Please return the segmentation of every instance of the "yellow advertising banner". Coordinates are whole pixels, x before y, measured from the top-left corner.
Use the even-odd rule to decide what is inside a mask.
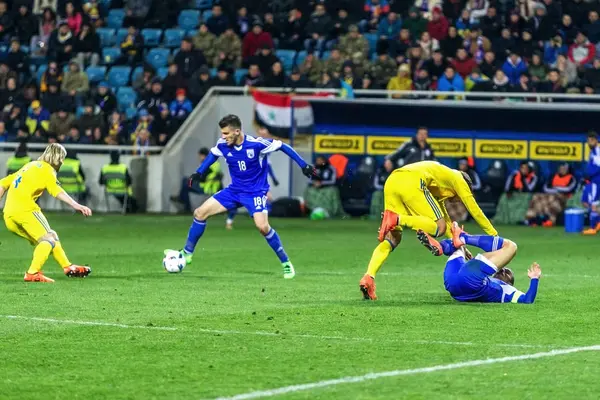
[[[393,152],[405,142],[411,139],[410,137],[377,136],[367,136],[367,153],[370,155],[387,155]]]
[[[475,157],[482,158],[514,159],[527,159],[528,155],[528,142],[525,140],[501,140],[479,139],[475,139]]]
[[[583,156],[583,144],[575,142],[564,142],[542,141],[529,141],[529,158],[535,160],[545,160],[568,161],[581,161]]]
[[[584,157],[583,161],[588,161],[590,156],[591,151],[589,147],[586,142],[586,144],[584,144],[585,149],[584,150]]]
[[[473,156],[473,139],[444,138],[429,138],[428,142],[431,146],[437,158],[444,157],[457,158]]]
[[[324,135],[320,134],[314,136],[314,153],[330,153],[353,154],[365,154],[365,137],[356,135]]]

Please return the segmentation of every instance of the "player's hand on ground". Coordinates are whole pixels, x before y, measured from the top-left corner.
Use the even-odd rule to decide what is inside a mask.
[[[540,267],[538,263],[536,262],[534,262],[528,270],[528,277],[531,279],[537,279],[541,276],[542,272]]]
[[[92,210],[88,207],[78,204],[73,208],[78,212],[79,212],[86,217],[88,217],[92,215]]]
[[[302,171],[305,176],[309,178],[316,177],[317,175],[317,173],[315,167],[309,164],[307,164],[303,169],[302,167]]]
[[[189,178],[188,183],[188,187],[192,188],[194,186],[200,183],[202,179],[202,174],[195,172],[197,173],[193,173]]]

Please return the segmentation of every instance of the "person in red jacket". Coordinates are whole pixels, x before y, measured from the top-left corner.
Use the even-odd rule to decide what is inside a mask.
[[[582,68],[586,65],[592,63],[594,59],[596,54],[596,50],[594,45],[588,41],[587,37],[582,31],[578,32],[574,42],[569,48],[568,53],[569,59],[574,63],[580,68]]]
[[[428,22],[427,26],[427,30],[432,38],[436,39],[440,41],[446,38],[448,33],[449,23],[446,17],[442,13],[441,7],[434,7],[432,11],[432,19]]]
[[[252,30],[248,32],[245,36],[243,40],[242,47],[242,57],[244,62],[247,66],[249,58],[255,55],[258,51],[260,49],[266,45],[270,48],[274,48],[274,45],[271,34],[263,31],[263,27],[261,21],[256,21],[253,25]]]
[[[473,70],[477,67],[477,65],[474,59],[468,55],[467,51],[463,48],[459,48],[456,54],[456,58],[451,61],[451,64],[459,75],[464,79],[471,74]]]

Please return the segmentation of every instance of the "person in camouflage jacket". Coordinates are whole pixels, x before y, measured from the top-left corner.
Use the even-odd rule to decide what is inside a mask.
[[[310,80],[313,85],[317,83],[321,77],[323,69],[323,65],[321,61],[311,52],[309,52],[306,57],[304,61],[300,66],[300,73],[305,76]]]
[[[347,59],[352,57],[352,55],[358,52],[363,53],[364,57],[367,58],[369,51],[369,44],[366,38],[358,32],[358,27],[355,25],[351,25],[349,28],[349,33],[341,37],[340,42],[338,47],[342,53],[343,57]]]
[[[324,62],[323,70],[328,72],[330,74],[338,73],[341,72],[342,67],[344,60],[341,55],[340,50],[336,48],[332,49],[330,57]]]
[[[217,39],[215,46],[215,52],[214,65],[226,64],[234,68],[240,68],[242,59],[241,55],[242,53],[242,42],[234,32],[232,27],[228,27],[226,31]]]
[[[217,41],[217,37],[213,33],[209,32],[207,25],[204,23],[202,23],[197,33],[193,38],[193,44],[195,49],[201,51],[205,57],[208,63],[212,63],[215,56],[215,45]]]
[[[377,59],[372,64],[370,72],[373,77],[375,84],[377,88],[385,88],[392,77],[395,76],[398,67],[395,61],[387,54],[383,52],[383,54],[378,55]]]
[[[352,55],[351,61],[352,59],[354,73],[359,77],[363,77],[366,73],[370,71],[371,67],[370,63],[366,60],[362,52],[357,52]]]

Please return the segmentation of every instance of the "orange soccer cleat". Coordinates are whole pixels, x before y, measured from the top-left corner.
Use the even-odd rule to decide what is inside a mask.
[[[464,232],[463,228],[459,226],[457,222],[453,222],[451,228],[453,246],[457,249],[458,249],[465,245],[460,238],[460,234]]]
[[[367,274],[365,274],[361,280],[359,286],[365,300],[377,300],[377,297],[375,293],[376,289],[375,281],[373,277]]]
[[[79,277],[84,278],[88,276],[91,272],[91,268],[88,266],[81,266],[72,264],[72,265],[63,269],[64,273],[69,277]]]
[[[383,242],[387,233],[393,230],[399,225],[399,215],[389,210],[385,210],[382,216],[382,221],[379,230],[379,237],[378,235],[379,242]]]
[[[443,249],[439,242],[428,234],[422,230],[417,230],[417,237],[421,244],[427,248],[434,256],[441,256],[443,253]]]
[[[39,282],[52,283],[56,282],[54,280],[50,278],[45,276],[42,272],[38,272],[34,274],[26,273],[24,277],[24,281],[27,282]]]

